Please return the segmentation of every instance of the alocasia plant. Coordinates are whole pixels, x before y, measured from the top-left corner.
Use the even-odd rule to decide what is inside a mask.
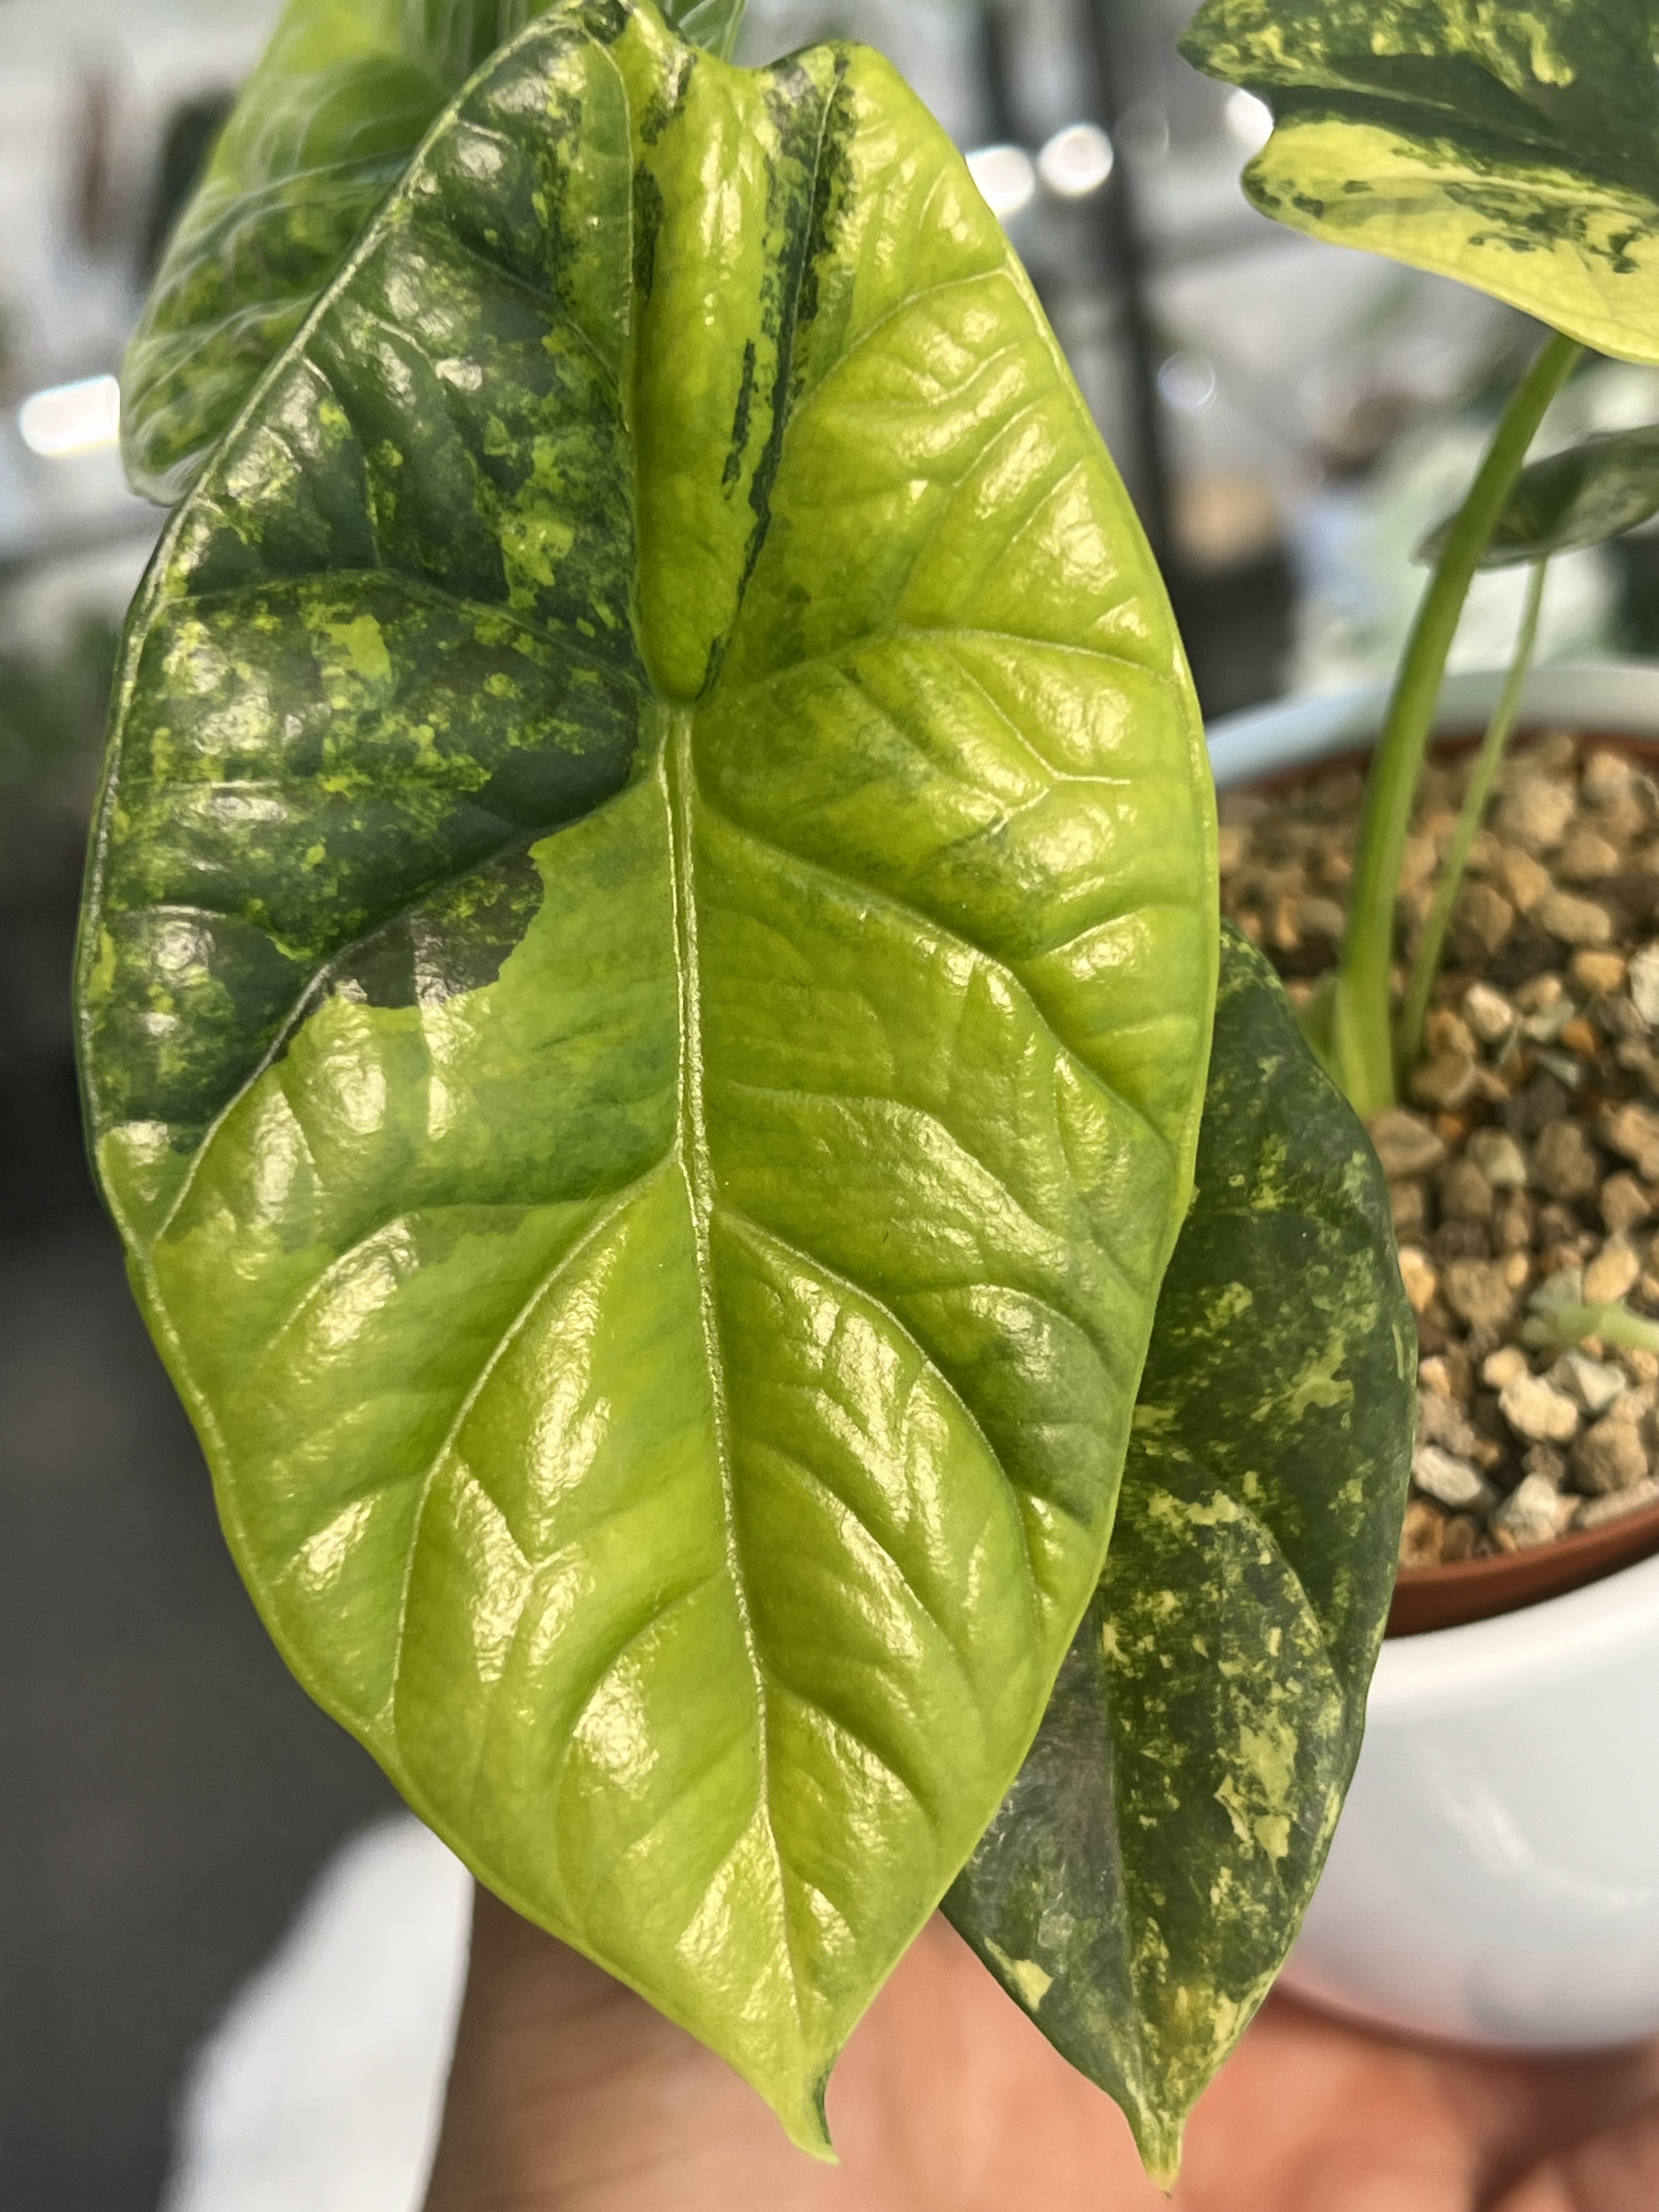
[[[1249,1317],[1251,1253],[1212,1187],[1182,1243],[1226,1283],[1169,1294],[1120,1559],[1097,1595],[1161,1284],[1191,1198],[1218,960],[1212,799],[1194,701],[1165,599],[1117,479],[1016,260],[950,143],[878,57],[834,45],[748,71],[689,41],[642,0],[565,0],[531,20],[296,0],[177,237],[129,365],[128,441],[147,483],[191,478],[129,620],[81,949],[81,1038],[94,1158],[151,1328],[203,1437],[240,1569],[294,1669],[493,1888],[641,1989],[755,2081],[803,2146],[823,2148],[823,2084],[849,2028],[1014,1784],[1081,1620],[1152,1618],[1171,1571],[1231,1650],[1270,1614],[1288,1638],[1186,1711],[1216,1802],[1170,1813],[1170,1957],[1198,1961],[1180,2033],[1152,1997],[1138,2074],[1060,2039],[1136,2108],[1157,2160],[1290,1942],[1346,1771],[1389,1578],[1411,1376],[1387,1304],[1323,1255],[1328,1219],[1389,1248],[1346,1107],[1315,1088],[1324,1200],[1284,1157],[1294,1272],[1281,1316]],[[1246,1099],[1287,1111],[1283,1002],[1224,1032],[1212,1155],[1237,1158],[1253,1237],[1272,1212],[1273,1152]],[[1205,1455],[1179,1404],[1242,1382],[1257,1421],[1326,1417],[1319,1486]],[[1082,2018],[1103,1971],[1118,2016],[1142,2003],[1109,1948],[1044,1966]],[[1275,988],[1235,950],[1228,991],[1254,1009]],[[1158,1548],[1160,1498],[1207,1529],[1220,1532]],[[1121,1756],[1088,1721],[1089,1790]],[[723,48],[733,17],[710,3],[685,25]],[[1056,1879],[1118,1881],[1062,1850]],[[1216,1893],[1214,1943],[1191,1909],[1195,1882]],[[996,1833],[1043,1826],[1015,1794]],[[1141,1869],[1127,1911],[1158,1923]]]
[[[1659,137],[1654,0],[1535,0],[1512,9],[1475,0],[1205,0],[1181,42],[1195,66],[1252,90],[1268,104],[1275,128],[1243,175],[1245,191],[1267,213],[1315,236],[1463,280],[1540,317],[1555,331],[1513,394],[1462,508],[1447,528],[1396,678],[1368,787],[1342,954],[1330,987],[1308,1012],[1307,1024],[1362,1113],[1394,1103],[1399,1059],[1411,1049],[1421,1016],[1419,991],[1399,1036],[1389,1012],[1395,900],[1409,820],[1441,682],[1462,607],[1549,404],[1588,347],[1636,362],[1659,362]]]

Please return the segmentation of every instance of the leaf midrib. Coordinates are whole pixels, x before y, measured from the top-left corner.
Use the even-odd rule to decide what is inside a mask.
[[[715,1203],[715,1182],[708,1141],[703,1083],[700,955],[695,866],[696,788],[693,753],[695,708],[684,706],[663,709],[663,739],[656,770],[667,818],[678,1022],[676,1161],[685,1188],[693,1239],[699,1320],[709,1387],[715,1461],[720,1492],[725,1561],[755,1697],[758,1801],[777,1877],[781,1934],[789,1967],[789,1990],[798,2030],[803,2032],[800,1969],[794,1953],[787,1870],[772,1813],[768,1686],[750,1607],[738,1526],[730,1413],[713,1274],[711,1225]]]

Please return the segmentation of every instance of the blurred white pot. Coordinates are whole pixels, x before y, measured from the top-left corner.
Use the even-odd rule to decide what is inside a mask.
[[[1659,2032],[1659,1557],[1560,1596],[1491,1620],[1385,1643],[1370,1694],[1365,1743],[1322,1882],[1283,1979],[1294,1994],[1373,2023],[1488,2045],[1547,2050],[1606,2045]],[[1225,788],[1364,748],[1378,728],[1383,694],[1372,688],[1250,712],[1214,726],[1210,742],[1218,787]],[[1659,737],[1659,665],[1589,662],[1536,670],[1526,691],[1522,725],[1547,721],[1595,734]],[[1501,678],[1480,673],[1450,679],[1438,720],[1443,731],[1477,728],[1494,702]]]

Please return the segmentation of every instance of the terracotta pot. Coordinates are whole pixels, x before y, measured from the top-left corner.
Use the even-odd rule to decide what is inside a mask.
[[[1284,1978],[1298,1994],[1355,2016],[1412,2032],[1514,2048],[1592,2047],[1659,2031],[1659,1716],[1651,1687],[1659,1668],[1659,1507],[1528,1553],[1402,1573],[1369,1700],[1366,1740],[1324,1875]],[[1386,702],[1380,687],[1235,715],[1210,732],[1218,788],[1283,780],[1370,748]],[[1522,727],[1557,725],[1635,750],[1659,749],[1659,665],[1584,662],[1535,670],[1522,697]],[[1481,672],[1449,681],[1437,723],[1447,738],[1480,729],[1494,703],[1502,677]]]

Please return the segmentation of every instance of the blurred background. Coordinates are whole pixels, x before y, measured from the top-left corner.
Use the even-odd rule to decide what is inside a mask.
[[[86,1178],[74,1087],[68,989],[75,908],[118,625],[161,519],[125,489],[115,446],[120,352],[169,224],[276,13],[270,0],[0,0],[0,2203],[41,2212],[149,2212],[162,2200],[186,2064],[339,1843],[389,1810],[390,1793],[366,1758],[308,1705],[265,1642],[221,1547],[200,1457],[129,1304],[118,1252]],[[741,57],[758,60],[824,33],[860,37],[889,52],[957,140],[1022,255],[1160,556],[1208,714],[1387,674],[1421,584],[1408,552],[1467,483],[1493,409],[1536,336],[1522,317],[1453,286],[1291,236],[1248,208],[1237,174],[1267,128],[1260,104],[1188,71],[1174,50],[1191,0],[750,0]],[[1541,653],[1659,653],[1659,537],[1643,535],[1553,564]],[[1601,363],[1576,380],[1550,422],[1555,439],[1659,417],[1659,374]],[[1481,580],[1456,650],[1465,665],[1504,656],[1520,571]]]

